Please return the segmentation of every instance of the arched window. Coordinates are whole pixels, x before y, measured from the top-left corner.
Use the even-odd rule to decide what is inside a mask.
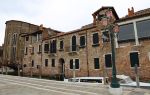
[[[76,51],[77,49],[76,44],[77,46],[76,41],[76,36],[72,36],[72,51]]]

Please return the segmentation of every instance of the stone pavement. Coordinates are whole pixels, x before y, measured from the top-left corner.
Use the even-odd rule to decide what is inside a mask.
[[[96,85],[77,83],[72,83],[57,81],[49,80],[39,79],[23,77],[14,76],[4,75],[0,75],[0,95],[111,95],[108,90],[109,90],[109,87],[105,85]],[[139,88],[123,87],[123,94],[121,95],[150,95],[150,88],[145,89]]]

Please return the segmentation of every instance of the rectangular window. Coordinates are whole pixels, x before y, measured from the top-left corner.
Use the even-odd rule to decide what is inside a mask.
[[[29,41],[29,36],[27,36],[26,38],[25,36],[25,41]]]
[[[105,57],[105,66],[108,68],[112,67],[112,61],[111,54],[106,54]]]
[[[52,40],[54,41],[50,42],[50,53],[56,53],[56,46],[57,48],[56,44],[56,40]]]
[[[37,69],[39,69],[39,67],[41,66],[37,65]]]
[[[47,43],[45,44],[44,45],[44,52],[47,53],[48,53],[49,49],[49,44]]]
[[[99,58],[94,58],[94,67],[95,69],[99,69]]]
[[[64,42],[62,41],[60,41],[60,50],[63,50],[64,48]]]
[[[48,59],[45,59],[45,67],[48,67]]]
[[[70,69],[73,69],[73,59],[71,59],[70,62]]]
[[[93,45],[95,45],[99,44],[99,38],[98,33],[94,33],[93,36]]]
[[[55,59],[52,59],[52,67],[55,67]]]
[[[118,41],[132,40],[136,39],[135,38],[134,30],[133,23],[128,23],[130,24],[127,24],[119,26],[120,29],[118,30],[120,30],[118,34]]]
[[[70,61],[70,69],[73,69],[73,62],[75,62],[75,68],[75,69],[79,69],[79,59],[75,59],[75,61],[72,59]]]
[[[79,59],[75,59],[75,69],[79,69]]]
[[[42,51],[42,46],[40,45],[39,44],[38,53],[41,53]]]
[[[84,47],[86,42],[85,36],[81,36],[80,39],[80,47]]]
[[[135,67],[135,65],[136,63],[139,68],[139,59],[138,52],[131,52],[130,55],[130,61],[131,67]]]
[[[137,30],[138,38],[145,38],[150,37],[150,19],[146,20],[136,22]]]
[[[34,67],[34,60],[32,60],[32,62],[31,66]]]

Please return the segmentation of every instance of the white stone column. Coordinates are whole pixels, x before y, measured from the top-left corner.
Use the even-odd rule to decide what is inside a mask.
[[[139,45],[139,43],[137,31],[136,21],[134,21],[133,24],[134,28],[135,40],[136,45]]]
[[[115,47],[118,48],[119,46],[118,47],[118,42],[117,33],[114,34],[115,38],[114,41],[115,39]]]

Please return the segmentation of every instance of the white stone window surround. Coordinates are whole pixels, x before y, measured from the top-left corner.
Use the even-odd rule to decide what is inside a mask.
[[[100,57],[94,57],[93,60],[93,64],[94,62],[93,67],[94,65],[94,70],[100,70]],[[99,59],[99,69],[95,69],[95,66],[94,59],[97,58]]]
[[[106,55],[111,55],[111,60],[112,58],[112,53],[107,53],[103,55],[104,57],[104,61],[105,69],[112,69],[112,67],[106,67],[105,58]]]
[[[140,55],[139,51],[130,51],[128,54],[129,54],[129,57],[130,57],[130,53],[134,53],[134,52],[137,52],[138,53],[138,55]],[[141,67],[140,60],[139,60],[139,67],[138,68],[140,68]],[[130,66],[131,69],[135,69],[135,67],[131,67],[131,65]],[[140,56],[139,56],[139,59],[140,59]],[[129,58],[130,59],[130,58]]]
[[[73,69],[70,69],[70,60],[72,59],[73,61],[73,63],[75,63],[75,59],[78,59],[79,61],[79,69],[75,69],[75,71],[81,70],[80,69],[80,59],[79,58],[71,58],[69,61],[69,68],[68,66],[69,70],[73,71]]]
[[[64,40],[62,39],[60,40],[59,41],[57,45],[57,49],[61,50],[64,50]],[[63,48],[61,49],[60,46],[60,42],[63,42]]]
[[[80,37],[84,36],[85,38],[85,45],[84,46],[88,45],[87,44],[86,41],[87,40],[86,35],[81,35],[79,38],[79,46],[80,44]]]
[[[76,38],[76,45],[78,45],[78,36],[75,34],[73,34],[70,39],[70,40],[69,52],[72,52],[72,38],[74,35]],[[76,50],[77,51],[73,51],[74,52],[78,51]],[[77,47],[76,46],[76,48],[77,48]]]
[[[92,45],[96,45],[94,44],[93,43],[93,34],[99,33],[98,34],[98,38],[100,41],[99,32],[97,31],[94,32],[94,30],[92,34],[91,32],[92,35],[91,40]],[[99,44],[99,43],[100,42],[96,43]]]

